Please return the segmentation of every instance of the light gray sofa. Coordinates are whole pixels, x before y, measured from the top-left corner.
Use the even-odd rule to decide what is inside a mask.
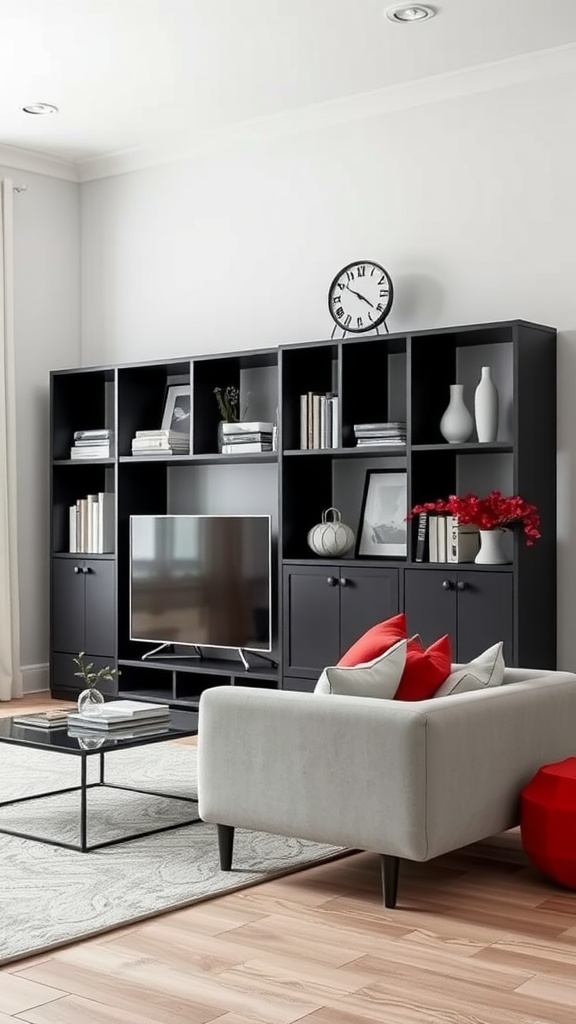
[[[422,862],[518,825],[521,790],[540,766],[576,754],[576,673],[506,669],[502,687],[411,703],[377,699],[221,686],[205,691],[200,702],[199,739],[199,813],[202,819],[218,825],[221,868],[231,870],[234,826],[381,853],[385,906],[396,906],[399,858]]]

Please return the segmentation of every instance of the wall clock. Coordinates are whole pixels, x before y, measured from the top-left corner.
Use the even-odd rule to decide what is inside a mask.
[[[329,312],[336,324],[346,332],[359,333],[375,330],[382,324],[386,327],[385,321],[393,303],[393,285],[390,276],[382,266],[372,261],[353,261],[339,271],[331,283],[328,293]]]

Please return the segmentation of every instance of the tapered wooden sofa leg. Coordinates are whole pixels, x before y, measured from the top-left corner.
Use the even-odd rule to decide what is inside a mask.
[[[385,855],[381,855],[381,865],[382,883],[385,907],[391,909],[395,908],[397,899],[397,895],[399,868],[399,858],[394,856]]]
[[[233,826],[218,824],[217,827],[220,869],[224,871],[230,871],[232,866],[234,835],[235,830]]]

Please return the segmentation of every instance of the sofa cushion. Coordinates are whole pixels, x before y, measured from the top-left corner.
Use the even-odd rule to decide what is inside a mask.
[[[449,675],[452,663],[450,641],[448,635],[444,635],[424,650],[419,636],[412,637],[408,642],[405,668],[399,685],[395,695],[395,700],[412,701],[417,701],[426,699],[434,695],[440,686]]]
[[[377,658],[400,640],[408,638],[405,614],[401,613],[385,620],[372,627],[357,640],[344,654],[338,662],[338,666],[353,666],[364,664]]]
[[[505,665],[503,655],[503,642],[499,642],[485,651],[469,663],[453,671],[437,690],[435,696],[443,696],[499,686],[503,683]]]
[[[324,669],[315,687],[315,693],[373,697],[393,699],[403,672],[406,658],[407,640],[403,639],[398,641],[383,654],[368,662],[354,666],[332,666]]]

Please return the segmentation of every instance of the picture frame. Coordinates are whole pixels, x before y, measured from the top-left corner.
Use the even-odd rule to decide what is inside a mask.
[[[375,558],[405,558],[407,554],[407,472],[385,469],[372,469],[366,471],[356,548],[356,557]]]
[[[168,385],[161,425],[161,429],[184,434],[188,439],[190,435],[191,411],[191,399],[190,384]]]

